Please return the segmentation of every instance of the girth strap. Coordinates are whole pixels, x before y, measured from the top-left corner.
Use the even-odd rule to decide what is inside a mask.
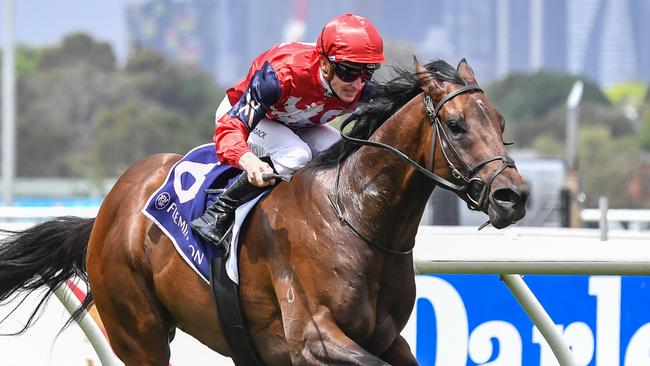
[[[211,287],[217,310],[217,314],[224,337],[228,345],[233,353],[232,357],[236,365],[251,366],[266,366],[258,354],[248,332],[248,328],[242,313],[239,294],[239,286],[228,277],[225,266],[226,258],[220,256],[212,259],[210,268],[211,272]]]

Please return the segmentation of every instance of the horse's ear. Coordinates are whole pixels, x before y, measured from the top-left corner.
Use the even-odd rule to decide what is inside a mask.
[[[413,56],[414,61],[415,65],[416,75],[418,76],[422,90],[430,94],[432,87],[436,88],[440,88],[440,86],[431,73],[423,66],[419,62],[415,56]]]
[[[475,78],[475,76],[473,70],[468,63],[464,57],[459,63],[457,67],[457,71],[458,73],[461,77],[468,85],[472,85],[477,86],[478,84]]]

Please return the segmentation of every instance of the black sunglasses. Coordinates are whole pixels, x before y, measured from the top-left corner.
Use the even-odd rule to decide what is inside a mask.
[[[360,78],[365,82],[371,79],[375,70],[363,66],[357,67],[342,63],[338,62],[333,62],[333,68],[334,72],[342,81],[347,82],[352,82]],[[371,65],[376,68],[375,64],[368,64]]]

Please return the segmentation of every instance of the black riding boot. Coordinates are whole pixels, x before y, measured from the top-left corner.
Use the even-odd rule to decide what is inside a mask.
[[[248,182],[246,173],[244,171],[230,187],[226,189],[222,195],[209,207],[206,210],[204,214],[191,222],[192,231],[206,241],[211,242],[217,246],[218,250],[224,254],[227,250],[227,245],[221,241],[228,231],[234,219],[234,213],[236,208],[255,197],[269,187],[258,187],[253,185]]]

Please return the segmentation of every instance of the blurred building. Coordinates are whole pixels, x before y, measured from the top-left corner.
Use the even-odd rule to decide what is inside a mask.
[[[495,62],[499,51],[497,47],[497,20],[499,13],[494,1],[455,0],[447,0],[436,7],[435,12],[441,12],[440,19],[446,30],[439,29],[438,33],[446,33],[446,40],[436,48],[440,51],[430,55],[430,57],[448,60],[453,65],[464,57],[468,60],[476,72],[481,83],[496,78]]]
[[[273,45],[282,41],[284,28],[291,14],[292,2],[288,0],[260,1],[249,0],[217,0],[217,40],[216,79],[223,87],[227,87],[242,79],[256,56]]]
[[[636,60],[638,80],[650,81],[650,0],[630,0],[629,8],[629,12],[631,20],[632,34],[637,60]]]
[[[244,76],[253,58],[276,43],[291,40],[314,42],[327,21],[337,15],[347,12],[354,12],[367,17],[376,24],[387,43],[406,43],[424,60],[442,58],[453,64],[467,57],[483,83],[517,72],[532,72],[542,69],[584,75],[603,86],[632,80],[650,81],[650,12],[650,0],[403,0],[399,2],[388,0],[342,0],[338,1],[308,0],[275,0],[262,2],[253,0],[143,0],[128,9],[128,33],[132,44],[159,49],[169,56],[198,64],[213,73],[221,86],[229,86]]]
[[[571,26],[569,34],[569,72],[577,74],[583,74],[603,85],[609,85],[621,82],[636,80],[640,78],[638,66],[640,61],[635,39],[645,38],[649,41],[648,35],[634,34],[634,23],[639,21],[640,14],[632,14],[632,0],[577,0],[568,2],[568,17],[567,21]]]
[[[532,72],[542,69],[584,75],[601,85],[610,85],[623,82],[650,80],[650,22],[650,0],[454,0],[437,2],[439,13],[452,21],[442,21],[441,26],[454,36],[451,58],[466,57],[482,66],[477,69],[483,80],[503,77],[514,72]]]
[[[127,31],[131,47],[140,47],[156,49],[171,58],[200,66],[209,73],[214,73],[216,68],[217,42],[216,32],[217,20],[217,0],[151,0],[130,5],[127,9]]]

